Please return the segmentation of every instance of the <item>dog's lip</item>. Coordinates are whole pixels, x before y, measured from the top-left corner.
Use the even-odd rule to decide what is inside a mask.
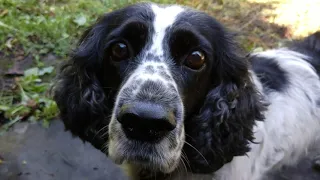
[[[123,161],[138,162],[142,162],[146,163],[148,162],[152,162],[151,158],[152,159],[157,159],[158,156],[157,156],[155,152],[149,152],[142,149],[144,148],[135,148],[134,150],[132,147],[130,151],[123,152],[117,156]]]
[[[154,149],[147,148],[143,146],[138,146],[140,147],[134,146],[136,147],[127,147],[125,151],[116,150],[118,151],[116,155],[112,158],[115,163],[118,164],[123,164],[124,162],[146,166],[162,166],[161,161],[160,155],[158,155],[158,152]]]

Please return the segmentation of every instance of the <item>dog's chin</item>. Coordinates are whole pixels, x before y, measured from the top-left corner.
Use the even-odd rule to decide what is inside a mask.
[[[146,170],[152,172],[159,172],[167,174],[173,172],[179,164],[180,160],[181,153],[178,152],[172,153],[176,155],[170,155],[169,150],[159,144],[152,144],[140,142],[129,140],[116,141],[110,140],[109,142],[109,146],[108,150],[110,159],[114,161],[117,164],[122,164],[131,165],[137,168]],[[126,141],[130,141],[130,143],[125,143]]]
[[[109,133],[110,136],[108,144],[108,150],[109,158],[117,164],[121,165],[123,164],[127,165],[131,165],[137,168],[152,172],[153,173],[162,173],[167,174],[172,172],[176,169],[180,162],[183,143],[184,141],[184,131],[182,130],[179,138],[173,138],[178,141],[176,147],[172,149],[172,145],[170,144],[171,140],[167,137],[157,143],[152,143],[144,142],[128,139],[120,129],[115,128],[111,128],[111,130]],[[112,131],[112,129],[117,129],[117,131]],[[176,135],[171,134],[172,137]]]

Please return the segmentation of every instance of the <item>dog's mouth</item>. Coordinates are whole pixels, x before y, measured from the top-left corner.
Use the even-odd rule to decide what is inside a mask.
[[[184,131],[183,126],[179,133],[177,129],[166,134],[164,138],[156,142],[143,141],[127,138],[126,133],[118,122],[112,121],[109,125],[109,141],[108,145],[109,157],[117,164],[123,164],[132,165],[139,168],[155,173],[160,172],[166,174],[173,172],[180,163],[182,148],[184,141]]]
[[[173,168],[174,161],[167,158],[165,158],[165,154],[159,151],[157,147],[155,145],[147,144],[142,144],[137,142],[133,142],[129,144],[124,144],[120,145],[120,143],[116,149],[115,148],[116,153],[111,153],[110,156],[114,161],[115,162],[119,164],[128,164],[138,166],[142,168],[143,169],[148,169],[156,172],[159,171],[164,171],[165,173],[169,173],[171,168],[172,166]],[[121,146],[126,150],[121,150]]]

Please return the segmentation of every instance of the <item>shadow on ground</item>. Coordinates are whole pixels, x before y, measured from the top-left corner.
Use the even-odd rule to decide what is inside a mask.
[[[114,165],[106,156],[88,143],[84,143],[77,138],[73,138],[69,132],[65,132],[61,121],[54,120],[48,129],[44,128],[40,125],[36,124],[24,123],[16,124],[15,127],[3,136],[0,136],[0,179],[3,180],[123,180],[127,179],[119,168]]]

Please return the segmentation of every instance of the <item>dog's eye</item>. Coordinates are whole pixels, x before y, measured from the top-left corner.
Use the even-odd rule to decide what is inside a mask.
[[[128,47],[125,43],[121,42],[119,42],[114,44],[113,44],[111,48],[111,53],[112,59],[116,61],[120,61],[128,58],[129,56],[129,51]]]
[[[196,70],[200,69],[203,65],[205,61],[205,56],[203,52],[199,51],[193,51],[192,53],[187,56],[185,63],[185,65],[192,69]]]

